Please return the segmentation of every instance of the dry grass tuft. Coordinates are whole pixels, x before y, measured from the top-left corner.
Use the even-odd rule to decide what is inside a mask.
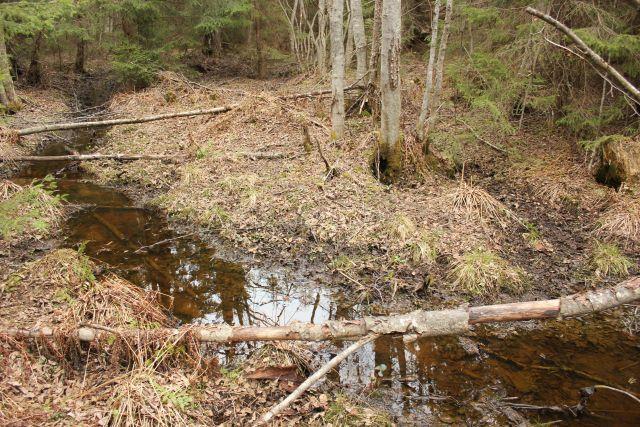
[[[50,355],[60,361],[75,361],[79,355],[80,344],[74,336],[67,332],[77,328],[82,324],[96,324],[109,328],[131,327],[141,329],[154,329],[173,324],[158,303],[158,294],[146,291],[121,278],[108,274],[96,277],[96,265],[80,251],[60,249],[24,266],[20,271],[12,274],[0,288],[11,306],[11,313],[4,313],[0,321],[6,327],[21,327],[26,328],[47,326],[56,328],[59,333],[54,340],[42,340]],[[112,363],[142,363],[163,345],[161,337],[155,337],[147,343],[141,341],[133,344],[115,336],[113,340],[92,344],[109,355]]]
[[[319,368],[313,355],[308,348],[300,344],[293,342],[274,342],[265,344],[251,354],[247,362],[247,369],[253,370],[270,367],[295,366],[301,375],[305,376],[310,373]]]
[[[513,292],[522,292],[526,285],[526,273],[519,267],[515,267],[492,251],[479,248],[465,254],[454,262],[454,266],[450,274],[455,289],[474,296],[483,296],[497,293],[502,290],[507,290]]]
[[[640,246],[640,199],[626,199],[620,198],[600,216],[595,226],[594,232],[596,236],[609,240],[618,240],[622,242],[625,247],[636,247]]]
[[[596,276],[599,277],[614,276],[623,278],[629,276],[629,269],[633,267],[634,263],[627,257],[623,254],[619,247],[614,244],[598,242],[596,241],[594,245],[590,261],[590,264]]]
[[[447,196],[452,199],[454,209],[466,216],[469,219],[476,219],[493,221],[505,227],[508,219],[512,216],[509,210],[500,202],[487,192],[481,188],[472,184],[469,184],[464,181],[460,181],[459,185]]]
[[[0,145],[17,145],[20,140],[20,136],[16,130],[0,126]]]
[[[56,183],[50,177],[40,181],[34,181],[31,185],[22,187],[9,181],[3,181],[0,187],[0,236],[6,241],[10,242],[27,238],[41,238],[48,235],[60,222],[64,215],[62,204],[64,197],[55,193]]]

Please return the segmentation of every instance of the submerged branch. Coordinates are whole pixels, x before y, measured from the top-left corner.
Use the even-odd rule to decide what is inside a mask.
[[[465,334],[473,324],[540,319],[552,319],[584,315],[612,308],[640,299],[640,275],[610,288],[576,294],[552,300],[534,301],[436,311],[417,310],[406,314],[365,318],[356,320],[328,321],[322,324],[296,323],[285,326],[266,327],[218,325],[197,327],[189,326],[194,338],[203,342],[230,342],[288,340],[315,341],[341,339],[354,340],[372,334],[388,334],[392,335],[413,334],[420,336],[436,336]],[[0,333],[15,337],[27,338],[50,337],[57,333],[50,327],[39,327],[32,329],[11,329],[0,331]],[[118,335],[142,338],[153,338],[156,334],[179,333],[181,329],[157,329],[153,330],[117,329]],[[81,327],[74,331],[80,341],[92,341],[112,334],[94,327]]]

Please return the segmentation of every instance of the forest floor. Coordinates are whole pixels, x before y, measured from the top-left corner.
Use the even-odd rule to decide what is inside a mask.
[[[500,153],[479,140],[454,118],[465,116],[464,108],[449,103],[437,131],[458,142],[458,152],[451,154],[446,140],[434,143],[434,147],[459,166],[456,178],[429,172],[407,174],[399,186],[385,186],[374,178],[370,164],[375,151],[376,131],[367,115],[350,117],[344,140],[331,141],[328,98],[283,99],[287,94],[311,92],[324,84],[302,79],[261,82],[237,79],[223,85],[196,83],[168,73],[158,85],[144,91],[115,95],[109,107],[114,114],[126,117],[224,105],[238,105],[233,111],[213,117],[205,116],[112,128],[100,152],[188,155],[190,159],[178,165],[149,161],[129,163],[87,162],[82,165],[104,183],[121,187],[149,205],[158,206],[179,221],[194,223],[234,246],[263,259],[310,273],[330,273],[331,286],[344,286],[356,300],[373,301],[393,310],[399,295],[410,295],[418,306],[507,301],[552,297],[581,290],[598,283],[618,280],[625,271],[599,271],[598,252],[604,242],[614,242],[632,261],[627,270],[638,272],[640,233],[640,202],[633,192],[620,192],[596,183],[573,139],[543,125],[526,123],[517,134],[492,141],[506,150]],[[412,126],[420,99],[419,81],[408,76],[403,90],[404,134],[408,153],[413,151]],[[481,270],[479,289],[469,285],[468,268]],[[311,145],[305,152],[303,127],[310,129]],[[322,155],[340,174],[329,177]]]
[[[411,309],[549,298],[620,280],[640,270],[640,201],[634,191],[617,191],[596,183],[574,139],[540,123],[526,122],[516,134],[489,141],[505,150],[499,152],[476,137],[483,129],[472,130],[455,119],[468,113],[463,106],[447,103],[434,147],[456,172],[453,176],[429,171],[414,157],[406,157],[412,169],[396,187],[377,182],[370,167],[377,137],[368,114],[349,117],[345,139],[331,140],[328,97],[282,98],[327,87],[313,78],[261,81],[240,79],[192,82],[177,74],[164,73],[159,84],[140,92],[116,94],[109,103],[109,115],[126,117],[235,104],[229,113],[110,128],[97,152],[186,155],[189,159],[177,165],[152,161],[124,163],[105,161],[81,164],[99,182],[126,190],[139,202],[166,210],[176,224],[196,224],[204,235],[264,263],[289,267],[339,290],[374,314]],[[230,371],[210,361],[219,349],[194,347],[187,338],[149,343],[138,352],[127,351],[127,343],[119,340],[91,348],[82,361],[77,343],[60,338],[27,346],[3,335],[0,340],[0,369],[6,379],[0,388],[0,418],[20,426],[48,420],[62,425],[78,423],[106,425],[127,418],[170,423],[210,421],[247,424],[290,391],[291,383],[250,380],[245,374],[266,369],[265,360],[293,367],[294,383],[316,367],[301,349],[275,345],[259,355],[241,371]],[[37,227],[0,241],[1,327],[38,324],[72,328],[90,312],[105,325],[153,328],[174,322],[149,302],[154,298],[109,273],[77,251],[53,251],[58,222],[67,208],[46,198],[50,223],[45,232]],[[304,419],[318,423],[388,425],[390,417],[325,385],[294,406],[283,423]],[[19,113],[11,126],[57,119],[69,109],[62,94],[40,90],[24,94],[32,105]],[[403,123],[407,153],[416,152],[411,135],[421,96],[419,77],[408,73],[403,90]],[[0,146],[2,156],[30,153],[42,139],[31,136],[23,147]],[[339,173],[328,175],[323,156]],[[305,143],[304,128],[308,127],[312,144]],[[8,187],[4,200],[19,190]]]

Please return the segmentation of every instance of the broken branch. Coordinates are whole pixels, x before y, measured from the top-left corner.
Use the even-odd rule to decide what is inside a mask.
[[[330,371],[338,365],[350,355],[368,343],[376,339],[379,336],[374,334],[367,336],[351,345],[333,358],[316,372],[308,378],[295,390],[286,398],[281,402],[273,407],[266,413],[262,416],[258,425],[265,425],[273,418],[285,409],[299,397],[309,388],[325,376]]]

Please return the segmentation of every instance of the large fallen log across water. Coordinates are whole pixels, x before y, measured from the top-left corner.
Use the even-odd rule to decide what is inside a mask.
[[[640,299],[640,275],[612,287],[600,290],[580,293],[551,300],[535,301],[435,311],[417,310],[406,314],[363,318],[356,320],[327,321],[321,324],[295,323],[285,326],[275,326],[271,327],[218,325],[208,326],[198,326],[188,325],[178,329],[163,328],[150,330],[130,329],[113,329],[95,325],[83,325],[74,331],[80,341],[93,341],[114,335],[140,339],[184,333],[184,328],[188,328],[193,337],[203,342],[213,342],[226,343],[250,341],[289,340],[311,341],[334,340],[355,340],[371,334],[387,334],[396,335],[409,334],[423,336],[459,335],[468,332],[471,326],[476,324],[537,319],[559,319],[593,313],[622,305]],[[18,338],[50,337],[56,334],[55,328],[47,327],[39,327],[31,329],[14,329],[0,330],[0,334],[5,334]]]
[[[207,109],[202,109],[172,113],[168,113],[148,116],[135,118],[113,119],[99,121],[73,122],[52,124],[42,125],[21,129],[17,131],[18,136],[24,136],[32,134],[63,130],[69,130],[85,128],[90,128],[149,122],[181,117],[185,117],[203,115],[209,115],[218,114],[230,111],[236,107],[234,104],[229,106],[225,106]]]

